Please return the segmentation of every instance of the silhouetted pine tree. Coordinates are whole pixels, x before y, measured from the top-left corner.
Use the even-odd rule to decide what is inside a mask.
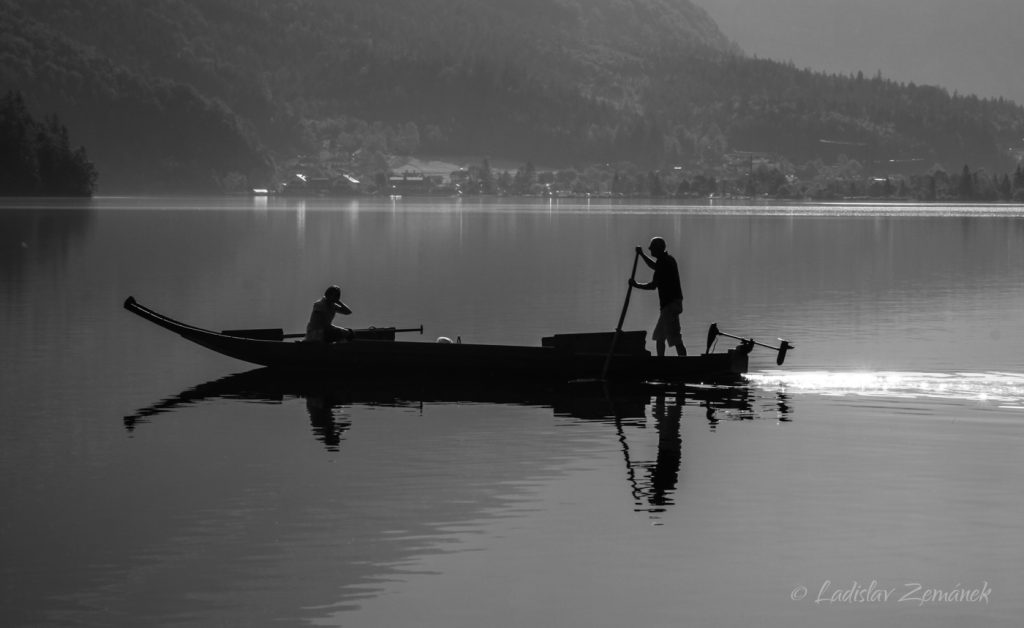
[[[974,196],[974,180],[967,164],[965,164],[963,168],[959,183],[958,192],[959,198],[962,200],[971,200]]]
[[[33,193],[39,186],[39,176],[33,144],[33,123],[26,110],[21,96],[12,92],[7,94],[0,103],[0,193],[8,195],[25,195]]]
[[[1004,174],[998,186],[998,191],[1000,200],[1008,200],[1012,198],[1012,186],[1008,174]]]
[[[20,93],[10,92],[0,102],[0,195],[21,195],[88,196],[92,194],[97,176],[94,166],[88,159],[84,147],[72,150],[67,130],[54,115],[39,123],[30,116]]]

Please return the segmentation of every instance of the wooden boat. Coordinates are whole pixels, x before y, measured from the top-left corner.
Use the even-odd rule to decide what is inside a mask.
[[[362,376],[407,376],[444,374],[450,377],[500,377],[566,381],[601,377],[615,333],[561,334],[542,339],[541,346],[517,346],[463,343],[456,344],[396,340],[394,328],[355,329],[349,342],[325,343],[287,340],[281,333],[253,334],[257,330],[212,331],[185,324],[160,314],[140,304],[131,296],[123,304],[127,310],[212,351],[246,362],[281,370],[306,370],[327,371]],[[654,357],[645,349],[646,331],[622,331],[614,344],[615,351],[608,365],[607,379],[619,381],[659,381],[725,383],[736,381],[747,371],[750,344],[744,343],[725,352],[683,357]]]

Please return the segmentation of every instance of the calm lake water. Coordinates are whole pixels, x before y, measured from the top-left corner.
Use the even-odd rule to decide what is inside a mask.
[[[0,205],[0,504],[0,613],[8,626],[625,626],[1018,626],[1024,612],[1024,274],[1024,208],[1007,206],[754,205],[653,205],[610,202],[101,198],[86,202],[5,200]],[[302,331],[311,304],[329,283],[341,283],[352,326],[426,326],[422,341],[459,336],[465,341],[533,345],[549,333],[613,330],[622,306],[635,245],[663,235],[680,263],[686,301],[683,333],[691,352],[703,351],[707,325],[773,343],[781,335],[797,346],[781,368],[770,351],[754,351],[748,384],[736,388],[619,394],[539,389],[493,382],[439,388],[406,381],[367,386],[335,381],[267,382],[245,365],[203,350],[122,310],[126,296],[180,320],[208,328],[273,327]],[[651,330],[658,311],[652,293],[634,293],[625,327]]]

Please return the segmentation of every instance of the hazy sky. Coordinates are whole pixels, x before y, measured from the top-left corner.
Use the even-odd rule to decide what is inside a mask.
[[[848,73],[860,70],[871,76],[880,70],[885,77],[904,82],[940,85],[949,89],[986,96],[1006,96],[1024,105],[1024,0],[693,0],[708,10],[725,34],[749,53],[819,70]]]

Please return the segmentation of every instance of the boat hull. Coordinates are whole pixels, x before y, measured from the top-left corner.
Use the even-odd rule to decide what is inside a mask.
[[[566,381],[575,379],[600,378],[607,358],[606,351],[581,351],[559,346],[521,346],[394,341],[356,338],[352,341],[328,344],[297,341],[279,341],[236,337],[184,324],[149,310],[130,297],[124,304],[126,309],[199,345],[223,355],[249,363],[289,371],[314,370],[361,376],[421,376],[539,378]],[[606,377],[617,380],[642,381],[730,382],[738,380],[748,370],[747,353],[737,348],[726,352],[683,357],[677,356],[655,357],[645,351],[613,354]]]

